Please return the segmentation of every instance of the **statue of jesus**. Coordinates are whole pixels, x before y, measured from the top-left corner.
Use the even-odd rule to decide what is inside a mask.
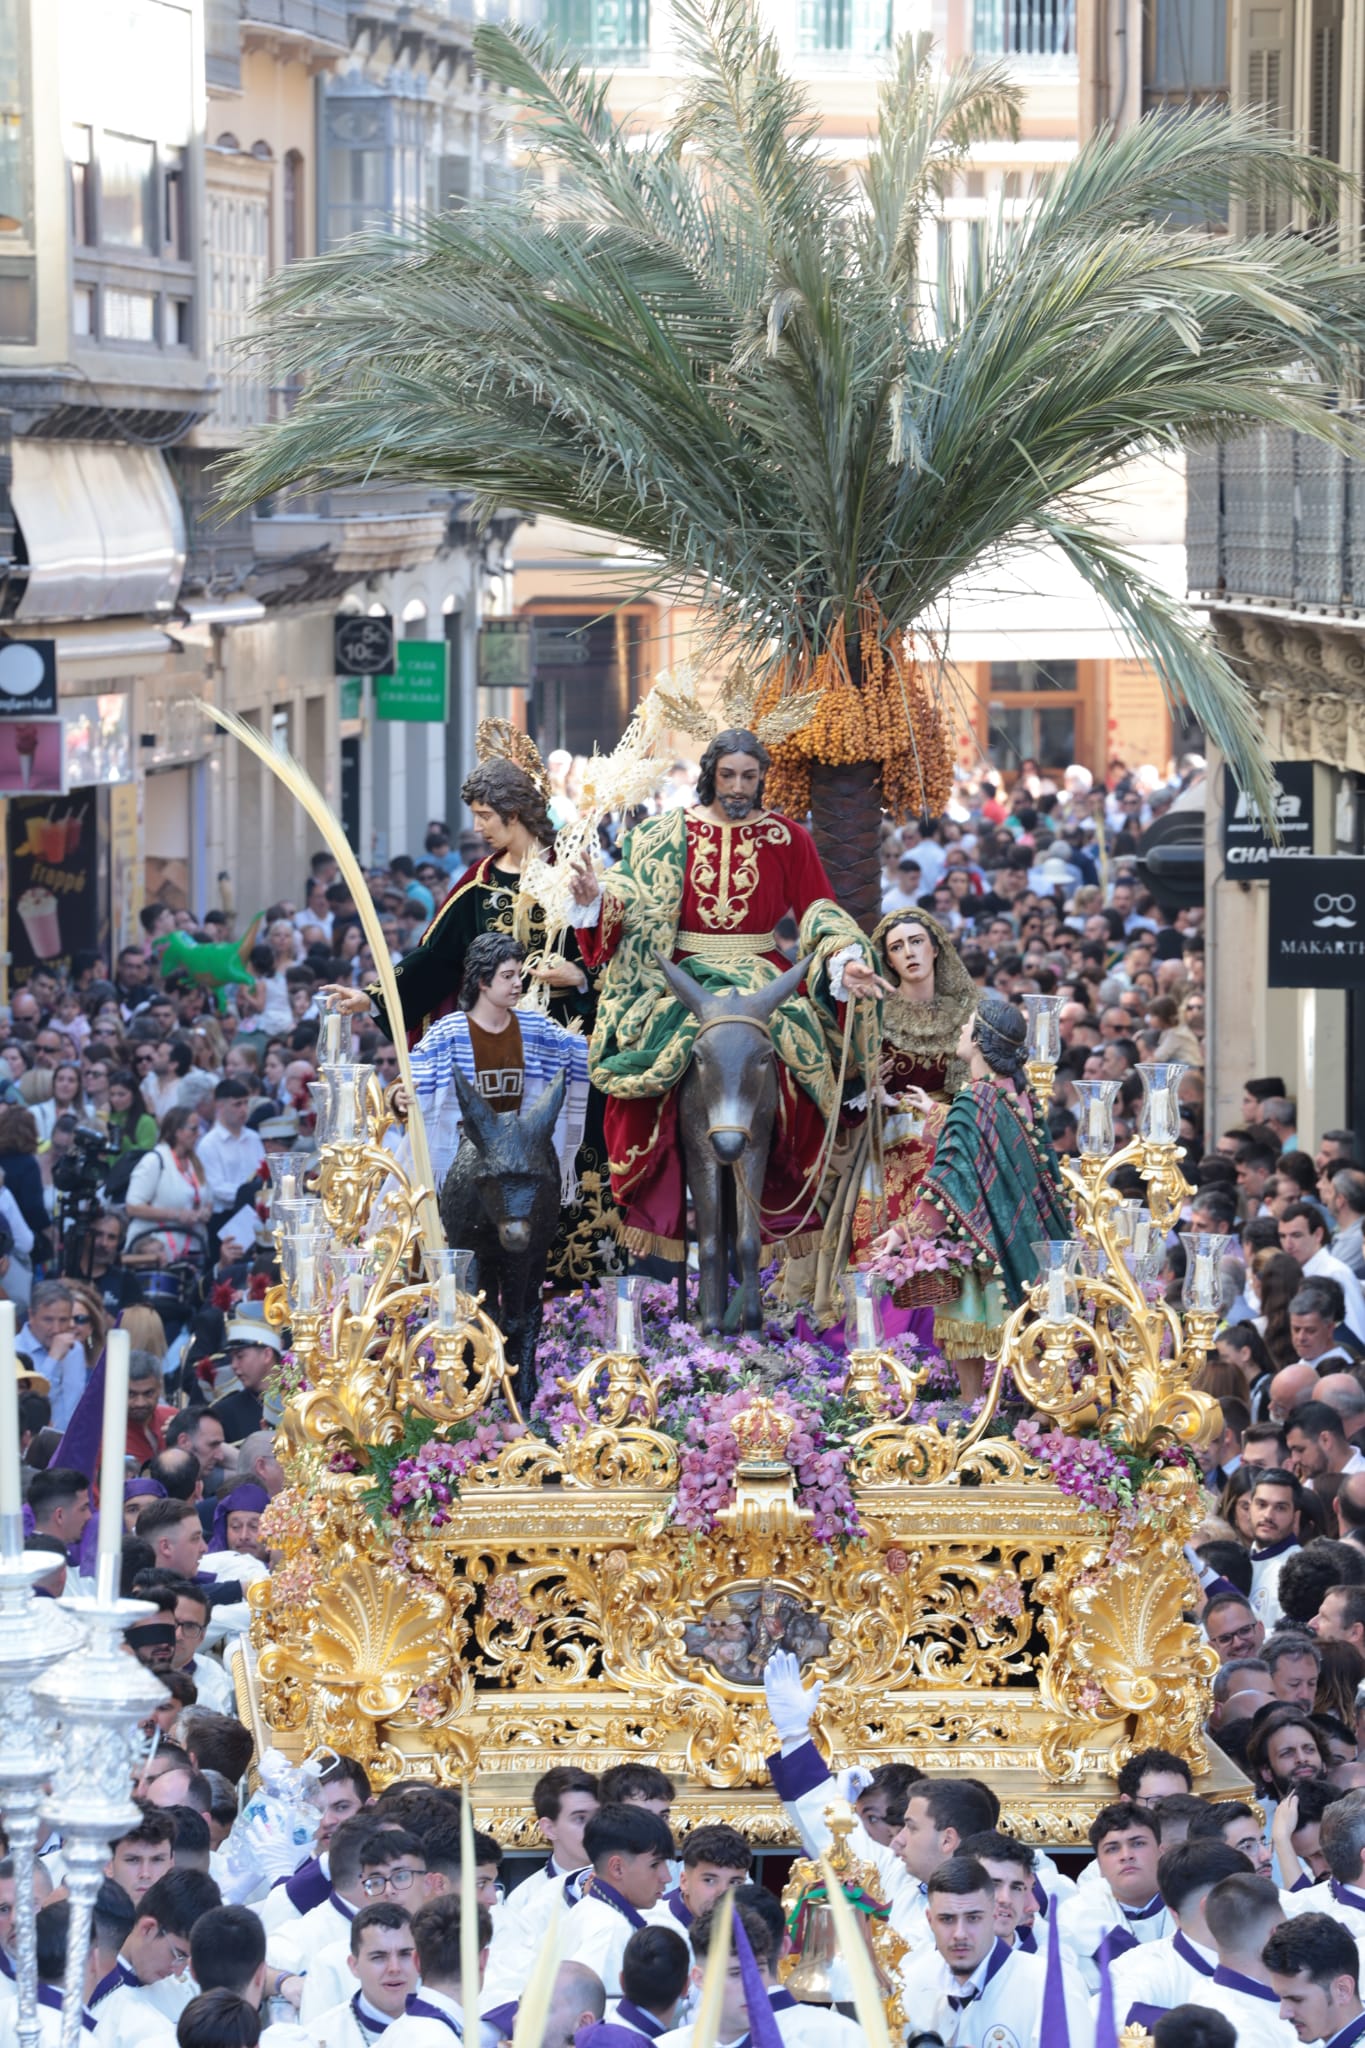
[[[770,756],[754,733],[732,728],[711,741],[700,764],[696,807],[647,819],[625,835],[619,864],[600,882],[586,859],[574,874],[574,921],[583,957],[594,973],[602,963],[589,1077],[606,1098],[605,1125],[613,1193],[624,1217],[623,1238],[632,1251],[678,1261],[684,1256],[686,1191],[675,1091],[691,1058],[698,1021],[668,990],[654,955],[669,957],[711,992],[760,990],[789,966],[777,944],[776,926],[790,912],[800,925],[799,952],[811,959],[803,990],[780,1007],[771,1024],[779,1065],[779,1107],[763,1193],[762,1237],[796,1255],[818,1244],[820,1227],[815,1179],[826,1123],[838,1106],[840,1046],[836,1007],[841,1000],[885,993],[871,947],[853,920],[836,905],[813,841],[803,825],[763,807],[763,787]],[[870,1014],[869,1043],[879,1042]],[[848,1079],[862,1079],[850,1059]]]

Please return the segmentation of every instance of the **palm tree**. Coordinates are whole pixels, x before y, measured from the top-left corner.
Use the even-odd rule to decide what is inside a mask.
[[[1365,272],[1340,263],[1327,233],[1236,242],[1171,220],[1271,189],[1329,218],[1339,174],[1236,114],[1196,111],[1094,138],[1015,221],[997,223],[965,277],[926,277],[925,233],[942,186],[976,139],[1015,125],[1016,93],[998,69],[936,71],[926,42],[902,42],[886,77],[866,169],[852,182],[835,177],[816,147],[811,109],[746,0],[680,0],[687,82],[672,120],[646,141],[612,123],[604,87],[528,33],[489,27],[477,32],[478,67],[509,95],[548,179],[513,200],[479,202],[395,236],[376,233],[283,273],[266,291],[260,339],[274,377],[304,380],[303,402],[230,465],[226,497],[238,507],[268,493],[376,478],[472,490],[485,514],[505,505],[606,531],[639,549],[654,587],[690,592],[721,641],[791,691],[832,675],[855,708],[873,656],[902,685],[905,636],[932,627],[955,581],[1042,541],[1060,549],[1258,795],[1270,785],[1239,679],[1184,609],[1146,579],[1100,522],[1094,486],[1133,455],[1270,422],[1357,448],[1357,431],[1331,399],[1365,333]],[[879,777],[929,795],[904,762],[932,748],[922,700],[908,700],[898,742],[827,748],[810,781],[814,825],[840,901],[864,918],[876,914]]]

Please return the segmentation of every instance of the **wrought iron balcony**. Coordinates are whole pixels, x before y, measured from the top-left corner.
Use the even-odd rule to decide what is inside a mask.
[[[1076,0],[974,0],[973,41],[977,57],[1001,57],[1011,62],[1031,67],[1070,68],[1076,60]]]
[[[1187,459],[1187,581],[1191,591],[1214,601],[1254,603],[1320,613],[1365,612],[1365,462],[1348,457],[1311,437],[1265,427],[1231,442],[1191,451]]]

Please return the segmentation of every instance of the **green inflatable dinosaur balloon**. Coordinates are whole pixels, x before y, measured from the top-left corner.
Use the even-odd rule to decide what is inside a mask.
[[[255,978],[246,963],[263,920],[263,913],[257,913],[239,941],[197,942],[189,934],[177,930],[154,944],[162,977],[177,976],[195,986],[215,991],[220,1011],[225,1008],[223,990],[230,985],[255,986]]]

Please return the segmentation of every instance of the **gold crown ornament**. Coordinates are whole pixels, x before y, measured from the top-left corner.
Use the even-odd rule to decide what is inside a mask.
[[[731,1418],[729,1426],[738,1443],[743,1462],[772,1465],[785,1463],[787,1447],[795,1428],[795,1419],[779,1410],[767,1396],[756,1396],[747,1408]]]

